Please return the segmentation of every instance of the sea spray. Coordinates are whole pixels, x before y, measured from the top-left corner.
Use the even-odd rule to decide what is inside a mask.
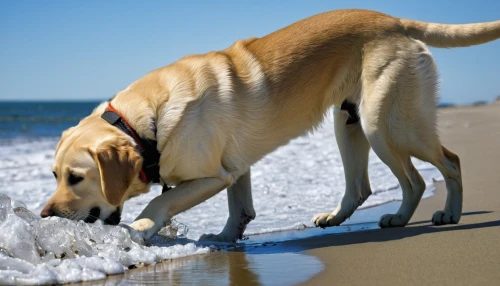
[[[40,218],[27,209],[23,203],[13,200],[6,195],[0,193],[0,284],[47,284],[75,282],[102,279],[107,275],[122,273],[131,266],[154,264],[159,261],[210,252],[209,248],[200,247],[184,239],[185,244],[175,244],[178,238],[184,238],[188,227],[175,221],[171,225],[160,232],[165,236],[155,236],[155,244],[170,246],[146,246],[138,244],[132,240],[128,231],[124,227],[105,225],[99,221],[92,224],[56,217]]]

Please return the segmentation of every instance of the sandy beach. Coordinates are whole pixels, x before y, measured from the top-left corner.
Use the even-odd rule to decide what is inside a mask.
[[[331,236],[326,236],[293,242],[308,248],[306,252],[321,259],[326,269],[303,285],[329,285],[333,284],[366,285],[498,285],[500,278],[500,165],[500,102],[484,106],[440,109],[439,129],[443,144],[460,156],[463,177],[464,191],[463,215],[459,224],[435,227],[429,221],[435,211],[443,208],[446,196],[446,189],[443,182],[436,183],[436,195],[421,202],[409,225],[405,228],[376,230]]]
[[[440,109],[439,129],[443,144],[461,156],[464,188],[464,211],[460,224],[435,227],[429,221],[434,212],[443,208],[446,196],[446,190],[443,182],[437,182],[435,195],[421,202],[409,225],[404,228],[378,229],[375,223],[383,213],[396,211],[401,202],[394,202],[380,206],[358,211],[347,224],[359,221],[371,222],[325,229],[308,229],[301,231],[278,233],[260,237],[261,242],[209,254],[168,261],[152,266],[131,270],[123,275],[109,276],[106,280],[84,283],[83,285],[163,284],[184,285],[405,285],[498,285],[500,278],[500,167],[496,166],[500,158],[500,102],[489,105]]]

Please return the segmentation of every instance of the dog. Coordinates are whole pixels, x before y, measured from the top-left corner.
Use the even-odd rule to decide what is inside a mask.
[[[436,128],[437,80],[438,74],[434,60],[426,45],[444,48],[463,47],[485,43],[500,38],[500,21],[457,25],[429,23],[399,18],[369,10],[351,9],[332,11],[312,16],[263,37],[238,41],[225,50],[187,56],[169,65],[150,72],[107,101],[102,103],[76,126],[64,131],[57,146],[53,171],[57,181],[57,189],[41,213],[41,217],[56,216],[91,222],[100,219],[110,224],[118,224],[123,204],[127,199],[148,192],[150,184],[157,183],[164,185],[165,192],[153,199],[128,228],[141,238],[147,239],[158,232],[173,216],[190,208],[227,189],[229,212],[227,223],[219,234],[204,234],[201,240],[234,242],[241,238],[248,223],[255,218],[251,190],[251,166],[268,154],[297,137],[314,131],[333,106],[335,134],[345,171],[346,191],[338,207],[331,213],[317,214],[312,220],[319,227],[339,226],[372,194],[367,171],[369,148],[373,150],[397,178],[404,194],[397,213],[381,216],[379,227],[403,227],[408,223],[418,205],[426,186],[421,176],[412,164],[411,157],[432,163],[443,175],[448,190],[445,208],[434,213],[431,221],[436,225],[458,223],[461,217],[463,196],[460,161],[458,156],[441,145]]]

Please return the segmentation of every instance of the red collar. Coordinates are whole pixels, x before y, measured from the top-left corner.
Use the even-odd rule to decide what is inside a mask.
[[[159,164],[160,154],[157,149],[157,142],[149,139],[141,138],[131,126],[123,115],[109,102],[107,107],[101,117],[102,118],[112,125],[120,129],[133,138],[137,145],[136,147],[143,158],[143,164],[138,177],[145,183],[159,183],[160,179],[159,170]]]

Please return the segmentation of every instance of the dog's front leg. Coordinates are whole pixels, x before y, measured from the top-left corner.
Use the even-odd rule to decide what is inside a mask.
[[[221,177],[202,178],[183,182],[174,188],[153,199],[129,227],[137,231],[142,239],[146,240],[158,232],[173,216],[190,208],[208,199],[232,184],[232,175],[223,170]]]
[[[346,190],[341,202],[332,213],[317,214],[313,219],[313,223],[317,226],[323,227],[339,225],[352,215],[355,210],[367,199],[371,192],[367,170],[368,166],[369,144],[365,136],[360,123],[353,115],[355,116],[355,110],[349,110],[352,115],[347,111],[336,107],[334,110],[334,119],[336,140],[340,151],[344,169],[346,184]]]
[[[201,236],[199,240],[230,242],[235,242],[239,239],[241,239],[244,231],[248,223],[255,218],[256,213],[253,207],[251,188],[251,174],[249,169],[249,171],[237,179],[236,183],[232,185],[227,189],[228,201],[229,217],[225,226],[221,233],[217,234],[206,234]]]

